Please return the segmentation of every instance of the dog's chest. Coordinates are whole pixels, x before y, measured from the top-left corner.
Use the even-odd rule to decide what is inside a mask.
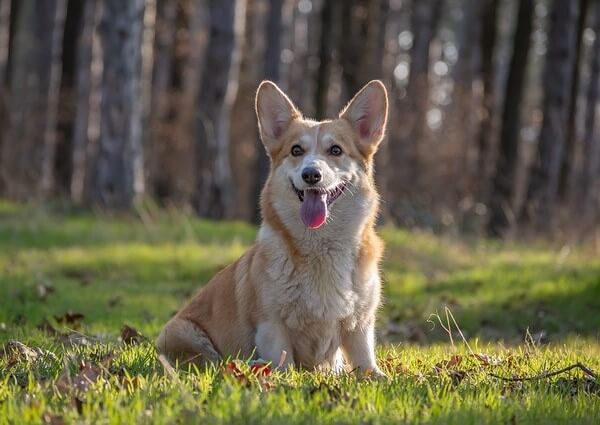
[[[281,318],[289,329],[304,330],[311,327],[328,328],[338,328],[340,323],[354,314],[357,298],[357,294],[354,287],[353,276],[356,255],[352,247],[337,246],[322,246],[303,256],[302,260],[289,269],[288,273],[284,273],[283,279],[276,285],[278,294],[276,298]]]

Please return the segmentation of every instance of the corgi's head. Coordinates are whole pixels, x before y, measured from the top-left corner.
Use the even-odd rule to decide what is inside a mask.
[[[376,202],[377,195],[373,183],[373,157],[384,135],[387,118],[388,103],[386,89],[380,81],[371,81],[357,93],[336,119],[318,122],[304,118],[286,95],[273,82],[265,81],[259,86],[256,98],[256,108],[261,138],[271,160],[271,172],[263,193],[267,193],[279,217],[289,226],[301,226],[305,228],[316,229],[336,220],[350,221],[339,216],[350,214],[365,214],[364,210]]]

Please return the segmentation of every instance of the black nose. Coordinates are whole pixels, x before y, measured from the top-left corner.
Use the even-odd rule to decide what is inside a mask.
[[[321,172],[316,168],[312,167],[308,167],[303,169],[302,173],[302,177],[305,182],[309,184],[313,185],[321,181],[322,177]]]

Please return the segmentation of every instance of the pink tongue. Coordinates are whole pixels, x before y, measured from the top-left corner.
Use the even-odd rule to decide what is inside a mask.
[[[327,205],[326,201],[327,195],[311,190],[306,190],[304,193],[304,199],[300,211],[301,218],[303,222],[307,227],[315,229],[323,225],[327,216]]]

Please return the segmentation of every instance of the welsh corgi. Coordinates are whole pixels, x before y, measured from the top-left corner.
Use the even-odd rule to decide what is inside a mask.
[[[387,92],[383,84],[375,79],[363,87],[335,119],[319,121],[304,118],[287,96],[272,82],[263,80],[257,91],[255,105],[261,139],[270,158],[271,168],[261,196],[262,223],[255,243],[241,258],[221,271],[188,302],[165,326],[156,341],[158,352],[181,364],[190,362],[200,366],[229,357],[260,358],[284,368],[294,367],[338,372],[351,369],[367,370],[377,376],[385,376],[375,361],[375,317],[380,301],[381,285],[379,267],[384,245],[374,230],[380,200],[374,184],[374,155],[384,135],[388,112]]]

